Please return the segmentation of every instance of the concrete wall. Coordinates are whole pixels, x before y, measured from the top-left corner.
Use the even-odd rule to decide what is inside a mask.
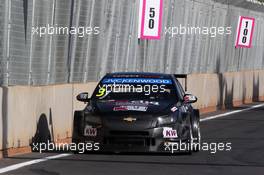
[[[75,110],[80,110],[84,108],[84,103],[81,103],[76,100],[76,96],[81,92],[88,92],[91,94],[97,83],[88,83],[86,84],[68,84],[49,86],[30,87],[26,86],[18,86],[4,87],[5,91],[6,99],[1,100],[1,102],[5,101],[7,109],[4,115],[7,124],[2,129],[2,116],[0,122],[0,140],[1,138],[0,147],[4,141],[7,148],[11,148],[24,147],[29,145],[34,137],[38,137],[38,133],[43,131],[49,133],[54,141],[58,141],[67,138],[71,137],[72,130],[73,112]],[[6,139],[2,142],[2,135],[6,135]],[[0,99],[2,96],[2,89],[0,89]],[[0,112],[3,105],[1,103]],[[38,128],[38,123],[40,123],[40,128]],[[2,131],[6,129],[6,133]],[[2,112],[0,114],[1,117]]]
[[[34,136],[38,133],[37,126],[39,121],[43,127],[39,130],[52,133],[52,127],[55,139],[62,137],[67,137],[67,133],[71,131],[71,125],[70,121],[72,118],[71,114],[72,112],[72,107],[71,103],[72,91],[71,85],[57,85],[59,86],[27,87],[18,86],[8,87],[7,102],[7,139],[7,143],[8,147],[19,147],[28,146]]]
[[[72,130],[73,112],[75,110],[80,110],[84,108],[84,103],[78,102],[76,99],[76,95],[82,92],[88,92],[91,94],[97,83],[93,81],[92,83],[82,84],[67,84],[48,86],[28,87],[30,86],[13,86],[0,88],[0,143],[0,151],[2,148],[4,142],[5,148],[15,148],[28,146],[34,138],[39,138],[38,134],[44,132],[50,133],[53,137],[53,140],[58,142],[59,140],[71,137]],[[188,75],[187,84],[188,91],[199,97],[199,101],[194,106],[200,108],[204,112],[215,110],[220,107],[225,107],[240,104],[244,102],[250,102],[256,100],[264,100],[264,74],[264,70],[260,71],[255,71],[235,72],[220,74],[196,74]]]

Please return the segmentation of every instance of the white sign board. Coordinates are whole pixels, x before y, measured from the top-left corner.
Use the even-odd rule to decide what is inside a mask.
[[[236,47],[236,48],[240,47],[245,48],[251,48],[253,36],[255,21],[255,19],[253,18],[242,16],[240,16],[239,19],[237,30]]]
[[[139,33],[138,37],[142,39],[160,39],[162,23],[162,4],[163,4],[162,0],[140,0],[139,21],[139,26],[138,33]]]

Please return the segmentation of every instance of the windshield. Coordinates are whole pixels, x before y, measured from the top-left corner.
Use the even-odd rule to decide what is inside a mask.
[[[148,100],[146,99],[153,100],[171,100],[175,101],[177,99],[176,90],[176,89],[172,80],[171,79],[153,78],[124,78],[120,77],[118,78],[104,78],[98,85],[94,92],[93,97],[97,99],[98,100]]]
[[[138,112],[142,112],[153,113],[162,111],[164,112],[171,108],[178,100],[176,90],[174,83],[172,79],[164,78],[155,78],[121,77],[116,78],[112,77],[108,77],[103,79],[102,79],[95,90],[92,98],[96,107],[101,112],[114,112],[118,111],[125,112],[129,111]]]

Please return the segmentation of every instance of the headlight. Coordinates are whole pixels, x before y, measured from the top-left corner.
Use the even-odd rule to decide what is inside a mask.
[[[159,126],[171,124],[175,122],[176,121],[174,117],[171,115],[169,116],[161,116],[157,118],[157,126]]]
[[[102,124],[101,118],[99,116],[95,116],[90,114],[91,115],[86,115],[84,121],[85,119],[85,124],[86,124],[96,127],[103,125]]]

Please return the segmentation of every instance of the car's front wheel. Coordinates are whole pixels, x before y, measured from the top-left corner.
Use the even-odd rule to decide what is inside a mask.
[[[192,125],[191,127],[193,140],[192,141],[192,149],[195,153],[196,152],[200,151],[201,135],[200,128],[200,120],[199,111],[197,110],[198,111],[194,111],[194,116],[193,114],[191,125]]]

